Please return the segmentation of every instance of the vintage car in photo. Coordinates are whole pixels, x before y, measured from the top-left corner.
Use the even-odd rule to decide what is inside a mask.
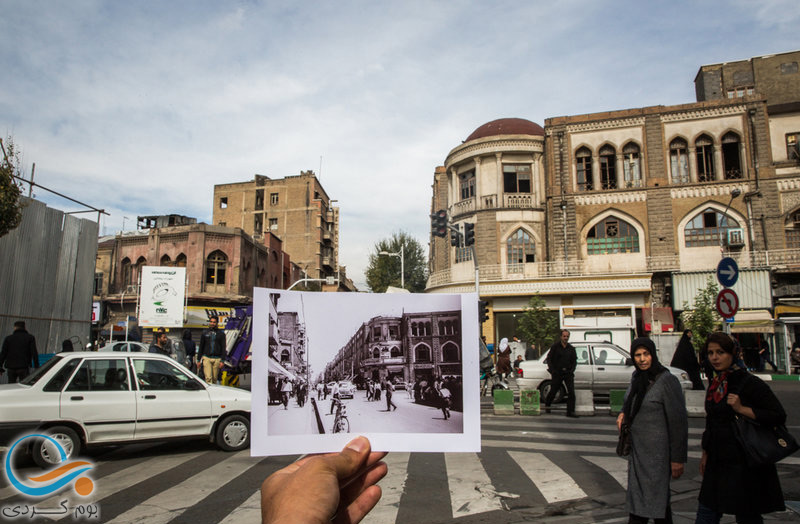
[[[135,352],[100,352],[67,352],[57,354],[19,383],[0,386],[0,446],[7,446],[19,436],[33,432],[49,435],[61,444],[69,457],[78,455],[85,446],[153,441],[177,438],[207,438],[225,451],[236,451],[249,448],[251,395],[250,391],[208,384],[166,355]],[[30,449],[35,462],[44,468],[60,462],[56,449],[43,439],[31,439],[33,443]]]
[[[339,381],[339,394],[340,398],[353,398],[356,390],[355,386],[352,382],[348,381]]]

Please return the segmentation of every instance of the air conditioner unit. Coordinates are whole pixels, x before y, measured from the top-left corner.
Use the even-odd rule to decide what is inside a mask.
[[[727,229],[727,245],[730,247],[740,247],[744,246],[744,239],[743,230],[740,228]]]

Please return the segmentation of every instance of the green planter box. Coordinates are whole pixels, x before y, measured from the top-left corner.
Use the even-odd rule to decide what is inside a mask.
[[[533,389],[535,390],[520,390],[520,415],[541,415],[540,400],[540,391]]]
[[[616,415],[620,413],[623,409],[625,390],[610,390],[610,412],[612,415]]]
[[[494,407],[494,414],[499,415],[515,415],[514,400],[514,393],[510,390],[498,390],[493,391]]]

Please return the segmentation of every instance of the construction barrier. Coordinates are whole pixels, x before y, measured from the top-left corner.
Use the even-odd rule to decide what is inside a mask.
[[[535,416],[541,414],[540,399],[540,391],[535,389],[531,390],[524,389],[520,391],[520,415],[531,415]]]
[[[510,390],[498,389],[493,391],[494,409],[494,415],[515,415],[514,398],[514,392]]]

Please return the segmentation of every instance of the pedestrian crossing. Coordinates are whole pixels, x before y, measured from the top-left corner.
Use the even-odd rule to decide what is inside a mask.
[[[383,491],[382,500],[364,522],[376,524],[392,524],[396,522],[438,522],[498,511],[541,506],[623,493],[627,483],[627,460],[615,455],[616,429],[612,418],[581,419],[577,422],[550,418],[504,418],[484,417],[482,427],[482,451],[478,453],[391,453],[386,457],[389,473],[380,484]],[[248,452],[224,453],[201,442],[188,445],[169,443],[124,447],[95,457],[94,492],[90,497],[100,508],[100,521],[116,524],[143,523],[153,524],[204,523],[240,524],[260,521],[260,483],[271,473],[290,463],[295,457],[250,458]],[[9,486],[0,487],[0,507],[22,500]],[[690,449],[699,450],[702,428],[690,428]],[[39,507],[56,507],[63,495],[36,502]],[[687,468],[697,468],[698,450]],[[30,466],[30,475],[39,471]],[[800,461],[790,457],[795,466]],[[69,515],[59,519],[69,522]]]

